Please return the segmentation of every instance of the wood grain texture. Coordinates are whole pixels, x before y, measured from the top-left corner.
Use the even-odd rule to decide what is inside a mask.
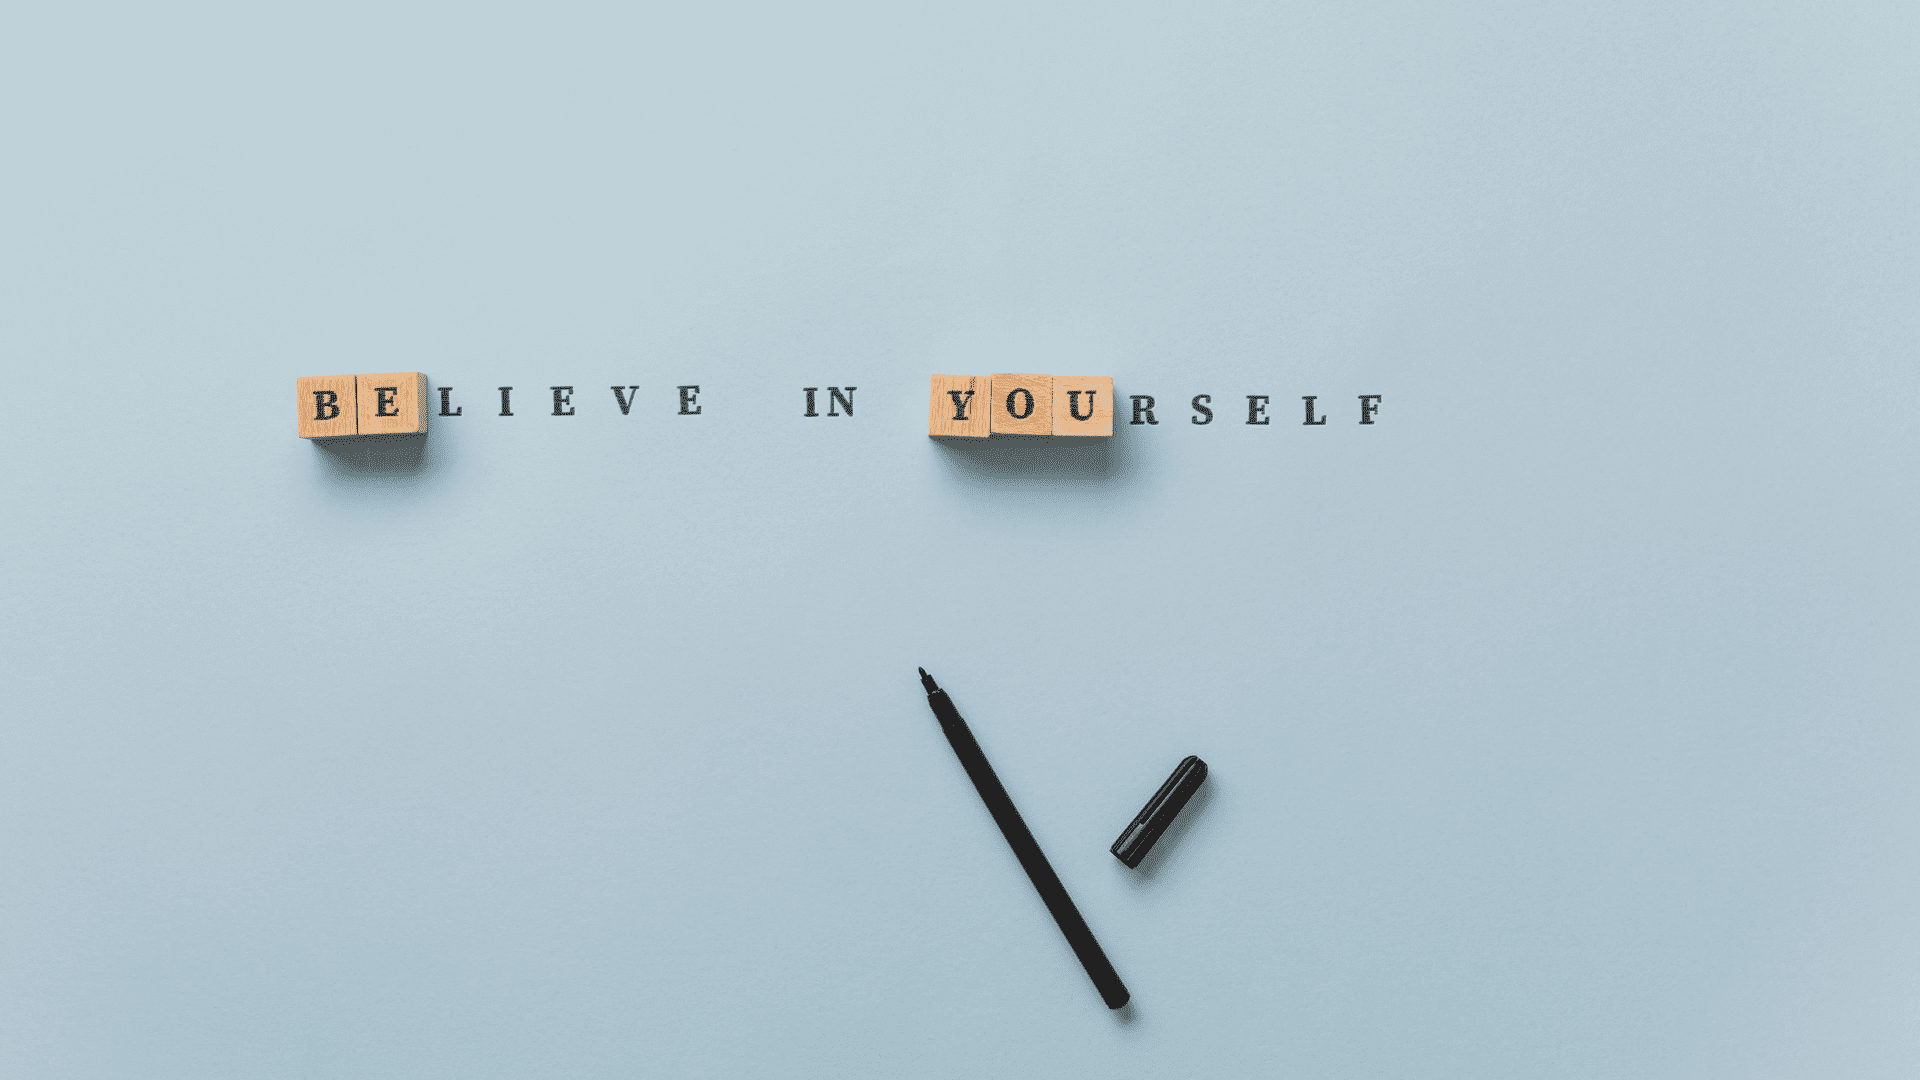
[[[996,373],[992,376],[991,408],[991,433],[995,435],[1034,435],[1051,436],[1053,432],[1053,406],[1052,377],[1044,374]]]
[[[362,374],[356,376],[359,402],[359,434],[424,434],[427,430],[427,377],[421,372],[396,372],[392,373]]]
[[[1111,377],[1055,376],[1053,380],[1053,436],[1112,436],[1113,428],[1113,385]]]
[[[961,376],[936,374],[931,377],[929,405],[929,437],[986,438],[990,433],[990,378],[983,376]]]
[[[320,377],[301,377],[296,379],[298,432],[300,438],[336,438],[358,434],[354,374]]]

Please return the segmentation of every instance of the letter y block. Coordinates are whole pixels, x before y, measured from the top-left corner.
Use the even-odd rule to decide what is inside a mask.
[[[960,376],[936,374],[932,376],[929,403],[929,437],[987,438],[990,433],[989,401],[990,381],[986,376]]]

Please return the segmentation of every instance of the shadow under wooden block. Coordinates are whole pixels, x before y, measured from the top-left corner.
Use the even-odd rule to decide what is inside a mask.
[[[929,406],[929,436],[939,438],[985,438],[989,436],[990,379],[979,376],[958,376],[934,374],[931,379]]]
[[[1044,374],[996,373],[991,378],[991,434],[996,435],[1032,435],[1051,436],[1053,432],[1053,408],[1052,377]]]
[[[297,390],[298,432],[300,438],[323,439],[346,437],[358,434],[355,400],[355,375],[337,375],[322,377],[299,377],[296,381]]]
[[[1054,376],[1053,381],[1053,436],[1111,437],[1113,431],[1113,394],[1111,377],[1088,377]]]
[[[427,439],[425,435],[395,437],[328,440],[315,443],[330,474],[336,478],[354,481],[375,481],[398,480],[424,475],[426,469]]]
[[[428,421],[426,376],[420,371],[356,375],[359,403],[359,435],[426,434]]]
[[[1123,470],[1111,452],[1112,439],[1037,440],[996,438],[988,440],[941,438],[934,441],[943,448],[942,456],[956,475],[975,481],[1036,481],[1078,484],[1090,481],[1109,481],[1120,477]]]

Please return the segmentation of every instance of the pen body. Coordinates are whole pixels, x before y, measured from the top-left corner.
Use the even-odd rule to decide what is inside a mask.
[[[1110,1009],[1120,1009],[1131,996],[1083,919],[962,718],[943,689],[929,692],[928,701],[952,748],[1032,883]]]

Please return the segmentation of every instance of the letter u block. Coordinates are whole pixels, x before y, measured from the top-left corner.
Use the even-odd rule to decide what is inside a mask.
[[[929,403],[929,437],[987,438],[990,433],[991,384],[989,378],[982,376],[960,376],[936,374],[932,376]]]
[[[997,373],[992,376],[991,407],[991,433],[995,435],[1012,434],[1049,436],[1053,434],[1053,377],[1041,374]]]
[[[1079,377],[1055,376],[1052,381],[1053,389],[1052,434],[1056,436],[1111,436],[1113,429],[1113,386],[1111,377]]]

